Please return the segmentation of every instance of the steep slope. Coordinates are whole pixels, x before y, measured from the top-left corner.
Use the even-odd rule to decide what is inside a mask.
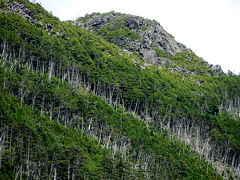
[[[49,178],[102,179],[220,179],[224,177],[239,178],[239,172],[240,131],[239,116],[239,90],[240,77],[224,74],[216,76],[210,69],[213,76],[205,74],[198,65],[199,59],[193,52],[187,52],[167,54],[178,61],[185,61],[184,57],[190,57],[197,61],[194,65],[196,75],[170,71],[173,67],[163,67],[148,65],[144,59],[133,52],[121,50],[116,46],[107,42],[100,37],[65,22],[61,22],[43,9],[39,4],[32,4],[25,0],[1,2],[0,26],[1,56],[1,107],[1,175],[13,177]],[[46,159],[42,159],[38,150],[33,147],[38,145],[46,155]],[[189,64],[188,68],[194,67]]]
[[[141,17],[131,15],[112,12],[103,14],[97,13],[90,14],[80,18],[75,21],[70,21],[73,25],[78,26],[83,29],[93,32],[101,36],[108,41],[117,45],[121,48],[129,51],[138,53],[145,61],[146,63],[150,63],[152,65],[161,65],[165,67],[169,68],[174,71],[190,74],[202,72],[212,74],[213,72],[222,73],[221,67],[218,65],[214,66],[210,65],[201,58],[197,58],[193,55],[194,53],[183,45],[175,41],[174,37],[163,29],[163,28],[159,23],[154,20],[145,19]]]
[[[156,57],[152,48],[153,47],[160,49],[166,53],[173,55],[179,52],[186,50],[184,46],[178,43],[174,40],[173,36],[166,32],[158,22],[131,15],[122,14],[113,12],[103,14],[92,14],[87,16],[83,18],[79,18],[75,24],[86,30],[95,31],[99,34],[103,35],[106,39],[115,44],[119,46],[128,50],[137,52],[151,63],[154,64],[158,63],[161,60]]]
[[[172,101],[165,100],[166,104],[162,103],[163,99],[159,93],[160,97],[156,96],[149,102],[144,101],[144,108],[139,112],[151,111],[144,115],[146,120],[150,118],[152,122],[154,121],[155,125],[169,129],[184,141],[190,143],[196,151],[212,159],[219,159],[216,161],[223,162],[229,158],[228,163],[235,167],[233,161],[240,162],[234,158],[239,156],[235,146],[234,150],[230,147],[228,143],[232,137],[231,133],[226,137],[226,132],[235,132],[237,140],[239,135],[238,130],[232,130],[239,127],[239,93],[239,76],[226,76],[219,65],[212,66],[199,57],[189,49],[175,41],[173,37],[163,30],[159,23],[135,16],[111,12],[106,14],[95,13],[86,16],[75,21],[69,21],[74,25],[99,35],[122,48],[129,54],[139,54],[143,58],[140,62],[133,59],[133,62],[144,71],[148,68],[166,69],[170,72],[178,72],[176,73],[170,73],[172,77],[167,77],[166,81],[172,78],[176,79],[171,86],[161,91],[164,95],[167,89],[172,88],[172,95],[168,94],[167,97],[173,97]],[[179,45],[178,51],[174,51],[173,48],[168,48],[164,45],[167,41],[169,46],[175,46]],[[187,85],[190,81],[197,83],[202,90],[192,88],[196,85]],[[168,107],[165,112],[160,113],[160,111]],[[159,46],[154,43],[156,41],[163,46]],[[149,56],[143,53],[144,52],[149,52]],[[135,48],[136,41],[139,48]],[[229,82],[233,83],[229,89]],[[148,47],[145,45],[148,38]],[[222,112],[229,114],[223,116]],[[229,124],[234,123],[235,128]],[[153,83],[157,83],[156,78]],[[152,89],[156,89],[156,84]],[[211,109],[206,111],[206,107]],[[179,94],[178,90],[183,92]],[[180,84],[183,79],[184,83]],[[219,134],[219,130],[223,132]],[[224,136],[220,135],[224,132]],[[214,153],[220,151],[221,153]],[[221,76],[216,78],[215,76]]]

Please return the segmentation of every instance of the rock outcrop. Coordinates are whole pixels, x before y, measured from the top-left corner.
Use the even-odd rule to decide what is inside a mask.
[[[123,28],[127,29],[131,33],[135,33],[139,38],[132,38],[128,36],[124,37],[125,36],[119,36],[116,38],[108,40],[115,44],[124,49],[131,51],[135,51],[145,59],[148,63],[153,64],[161,64],[160,57],[157,57],[155,50],[151,47],[154,47],[160,50],[164,51],[164,53],[171,55],[175,55],[176,53],[181,52],[186,50],[185,46],[175,41],[174,37],[167,33],[159,23],[153,20],[145,19],[141,17],[125,14],[116,13],[114,12],[103,14],[97,14],[88,15],[84,18],[80,18],[76,21],[72,22],[75,26],[79,26],[83,29],[94,32],[99,32],[103,37],[107,35],[106,33],[101,33],[101,29],[108,27],[114,27],[119,26],[119,28]]]
[[[26,20],[39,27],[40,27],[46,31],[49,35],[52,33],[53,33],[58,36],[60,36],[64,38],[65,36],[66,35],[62,34],[60,29],[55,29],[55,27],[49,23],[45,23],[36,18],[35,18],[34,14],[36,14],[24,4],[18,3],[20,2],[7,0],[4,2],[5,6],[5,7],[1,9],[0,7],[0,13],[6,14],[11,13],[17,14],[24,18]]]
[[[220,65],[210,65],[210,66],[212,70],[213,71],[219,73],[223,73],[223,71]]]
[[[13,13],[17,14],[21,16],[25,19],[36,25],[41,26],[43,26],[43,23],[40,21],[39,21],[33,17],[34,13],[30,10],[23,4],[19,4],[21,3],[14,1],[10,2],[12,1],[5,1],[5,6],[7,6],[3,9],[0,9],[0,13],[6,14],[9,13]]]
[[[96,33],[100,35],[111,43],[114,43],[122,49],[129,52],[137,52],[144,60],[146,64],[153,65],[158,65],[162,66],[166,68],[172,72],[179,72],[184,73],[188,75],[192,75],[196,74],[196,73],[173,61],[168,57],[172,57],[179,53],[185,52],[188,53],[192,53],[192,50],[188,49],[182,44],[177,42],[173,36],[163,29],[163,27],[157,21],[153,20],[146,19],[142,17],[127,14],[123,14],[114,12],[110,12],[102,14],[98,13],[95,13],[81,17],[75,21],[69,21],[74,25],[79,27],[85,30]],[[204,65],[204,68],[208,69],[206,73],[210,75],[215,74],[219,74],[224,73],[219,65],[211,65],[201,58],[199,58],[199,62],[202,61]],[[184,59],[187,61],[194,61],[193,56],[188,56]],[[145,69],[142,65],[142,69]]]

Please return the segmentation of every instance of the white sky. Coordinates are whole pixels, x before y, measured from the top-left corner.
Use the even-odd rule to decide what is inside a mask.
[[[175,37],[177,41],[192,49],[197,55],[202,57],[211,64],[220,64],[226,73],[228,69],[237,74],[240,72],[240,0],[143,0],[73,0],[36,0],[36,2],[40,2],[44,8],[51,12],[62,20],[66,20],[75,19],[86,14],[90,14],[93,12],[108,12],[113,10],[119,12],[141,16],[150,19],[155,19],[171,34]]]

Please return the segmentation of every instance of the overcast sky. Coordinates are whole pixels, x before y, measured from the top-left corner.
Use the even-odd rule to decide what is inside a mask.
[[[108,12],[113,10],[119,12],[141,16],[150,19],[155,19],[171,34],[175,37],[177,41],[192,49],[197,55],[202,57],[211,64],[220,64],[226,73],[228,69],[238,74],[240,70],[240,0],[143,0],[79,0],[35,0],[38,2],[46,9],[62,20],[76,19],[78,17],[95,12]]]

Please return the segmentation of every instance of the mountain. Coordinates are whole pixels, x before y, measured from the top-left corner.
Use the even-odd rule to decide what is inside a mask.
[[[219,66],[210,65],[191,50],[179,43],[156,22],[135,16],[112,12],[103,14],[95,13],[73,21],[62,22],[44,9],[37,3],[32,3],[27,0],[0,0],[0,7],[0,125],[0,179],[138,179],[239,179],[240,161],[240,77],[233,74],[224,74]]]
[[[113,12],[103,14],[92,14],[78,19],[74,24],[86,30],[97,32],[97,34],[101,35],[107,40],[117,45],[122,48],[126,49],[130,51],[135,51],[139,53],[143,57],[147,60],[149,60],[149,63],[154,64],[159,63],[160,59],[157,58],[156,53],[153,53],[153,47],[163,51],[168,54],[173,55],[179,52],[186,50],[185,46],[175,41],[173,36],[166,32],[158,22],[131,15],[122,14]]]
[[[177,72],[183,72],[186,74],[193,74],[198,72],[202,72],[206,73],[211,74],[215,72],[220,73],[224,73],[219,65],[214,66],[209,64],[201,58],[197,57],[192,50],[187,48],[182,44],[176,42],[174,37],[163,29],[163,27],[157,21],[153,20],[145,19],[141,17],[130,15],[113,12],[103,14],[95,13],[78,18],[76,21],[69,21],[74,25],[88,31],[93,32],[101,36],[108,41],[115,44],[121,48],[127,51],[134,52],[138,53],[145,61],[145,63],[152,65],[159,65]],[[180,53],[185,54],[178,59],[179,58],[175,55]],[[185,60],[187,61],[180,62],[179,59]],[[199,68],[197,72],[195,68]]]

